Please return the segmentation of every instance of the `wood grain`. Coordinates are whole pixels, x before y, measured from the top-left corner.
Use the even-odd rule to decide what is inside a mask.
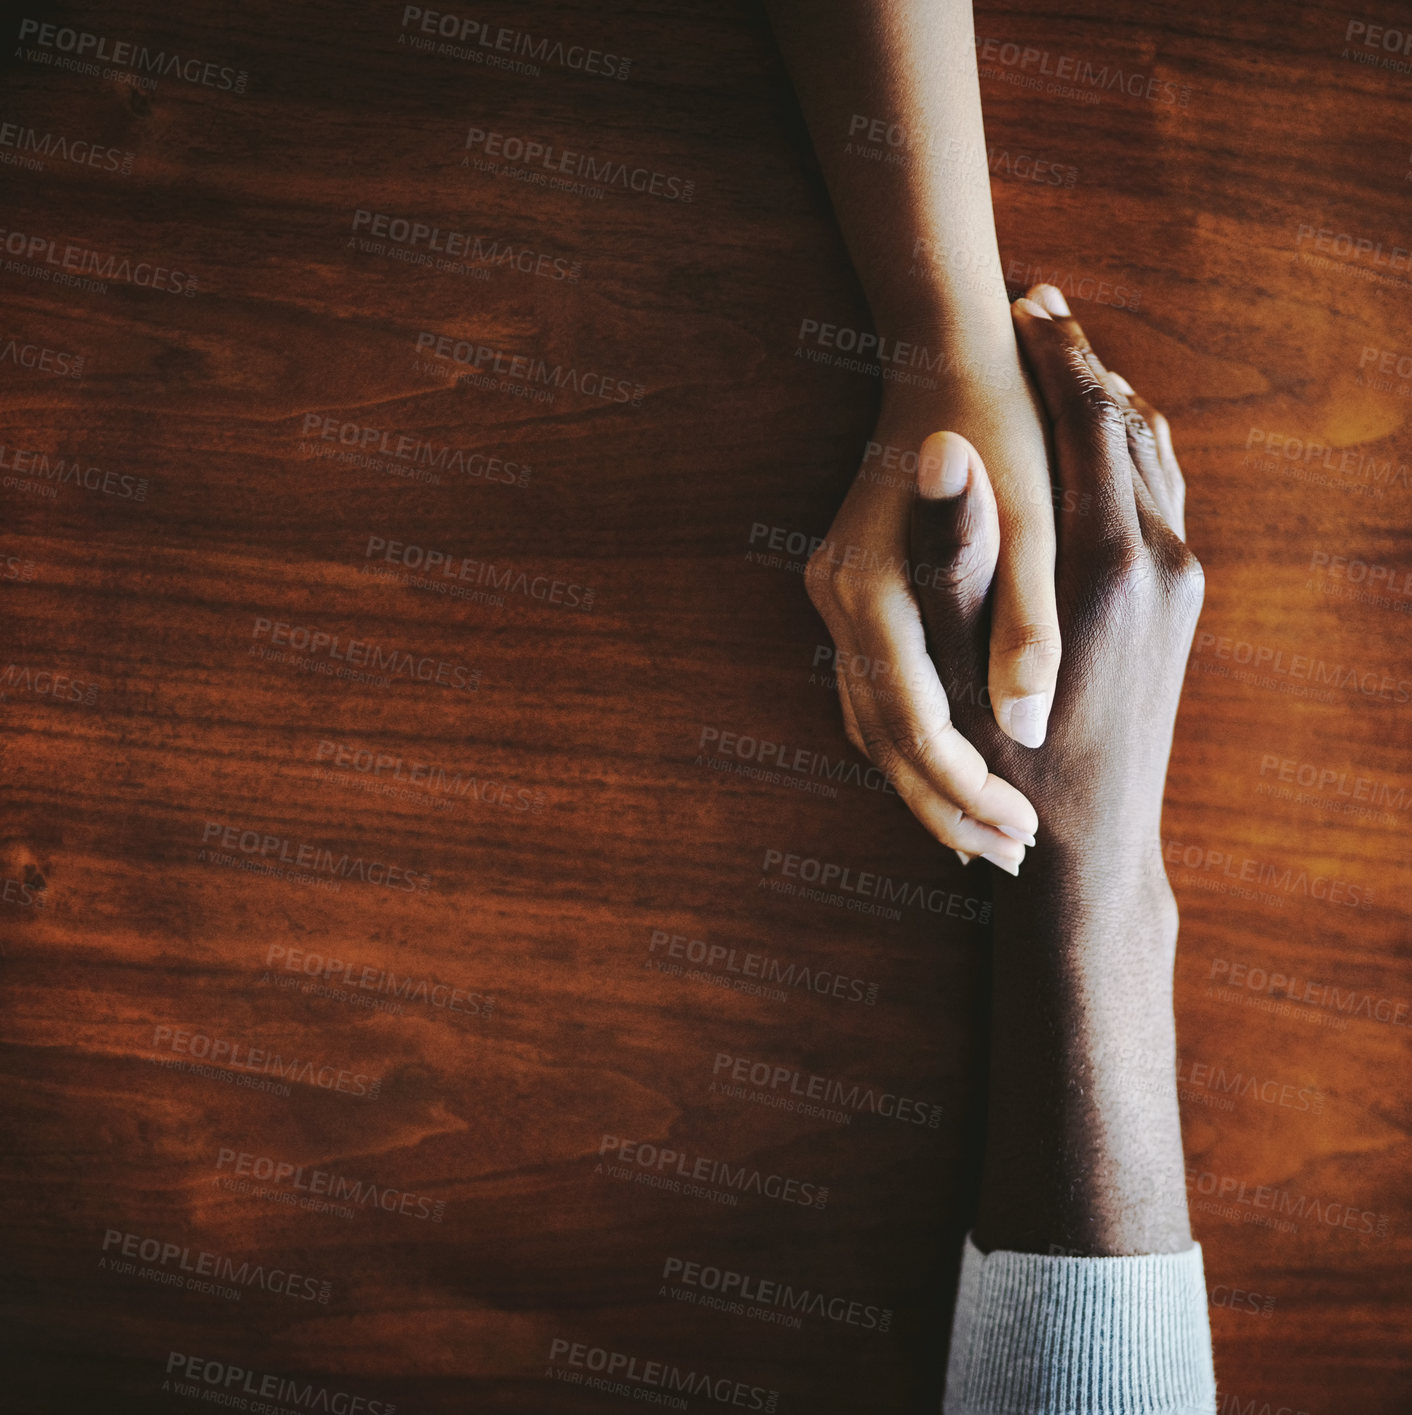
[[[792,544],[825,530],[866,445],[877,383],[799,356],[801,321],[868,321],[767,27],[753,5],[557,3],[456,13],[548,44],[540,61],[471,43],[462,56],[413,47],[401,6],[161,7],[68,5],[54,24],[186,63],[148,87],[13,24],[5,52],[3,314],[3,905],[7,1409],[188,1412],[223,1390],[249,1408],[507,1412],[614,1411],[695,1372],[685,1407],[903,1413],[937,1408],[959,1243],[975,1190],[985,884],[934,849],[894,796],[852,769]],[[1164,832],[1183,917],[1179,998],[1186,1148],[1210,1284],[1223,1414],[1391,1415],[1408,1407],[1408,748],[1409,291],[1412,72],[1366,28],[1412,32],[1403,8],[1199,4],[979,8],[983,86],[1002,245],[1012,282],[1056,276],[1101,352],[1172,419],[1209,591],[1172,759]],[[472,128],[594,158],[599,195],[463,164]],[[549,402],[455,379],[465,368],[417,347],[423,333],[577,371]],[[886,876],[909,900],[891,918],[777,889],[788,855]],[[730,1094],[735,1059],[847,1084],[831,1119]],[[366,572],[375,540],[474,563],[453,594]],[[453,269],[408,259],[430,243],[360,246],[359,210],[467,236]],[[588,1385],[595,1349],[636,1360],[627,1393]],[[572,45],[632,60],[621,80],[572,68]],[[720,1296],[686,1265],[749,1277],[751,1300]],[[237,1298],[186,1287],[183,1268],[219,1267]],[[825,1299],[781,1323],[783,1286]],[[905,1121],[866,1108],[884,1092],[915,1103]],[[754,771],[762,742],[805,769]],[[342,1183],[343,1213],[298,1204]]]

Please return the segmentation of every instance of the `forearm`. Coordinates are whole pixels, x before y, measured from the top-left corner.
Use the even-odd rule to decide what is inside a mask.
[[[1153,850],[1127,881],[1071,855],[1066,861],[1042,845],[1033,850],[1019,879],[996,881],[988,1137],[981,1200],[974,1231],[978,1248],[1083,1255],[1114,1255],[1181,1252],[1191,1246],[1176,1087],[1172,976],[1176,931],[1176,908]]]
[[[979,353],[988,345],[1009,349],[1014,343],[995,235],[969,0],[851,0],[821,6],[808,0],[766,0],[769,13],[814,141],[842,230],[880,332],[890,337],[960,334]],[[847,147],[883,147],[887,160],[874,161]]]

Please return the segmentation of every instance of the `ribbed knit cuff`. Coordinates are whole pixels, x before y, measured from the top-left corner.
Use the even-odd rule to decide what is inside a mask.
[[[1216,1397],[1208,1308],[1200,1244],[1183,1253],[1119,1257],[1055,1257],[1002,1250],[982,1255],[968,1236],[965,1242],[943,1408],[944,1415],[1213,1415]]]

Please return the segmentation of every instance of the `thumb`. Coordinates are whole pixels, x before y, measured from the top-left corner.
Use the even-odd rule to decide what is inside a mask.
[[[922,445],[909,533],[913,583],[930,644],[943,655],[970,665],[976,644],[984,639],[980,629],[999,554],[999,521],[994,494],[980,454],[966,438],[955,432],[945,431],[930,435]]]

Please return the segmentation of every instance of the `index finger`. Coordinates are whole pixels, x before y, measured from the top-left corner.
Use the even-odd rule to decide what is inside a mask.
[[[1066,490],[1092,497],[1097,514],[1091,519],[1095,536],[1139,536],[1126,425],[1121,405],[1092,366],[1084,349],[1039,305],[1025,297],[1011,306],[1019,341],[1051,421],[1057,455],[1059,480]]]
[[[975,854],[1012,850],[1013,842],[1033,835],[1039,820],[1029,800],[1013,786],[989,772],[983,756],[954,726],[947,694],[929,654],[919,608],[905,583],[897,592],[905,602],[879,605],[865,612],[853,628],[852,645],[875,660],[894,665],[892,685],[884,692],[849,695],[870,758],[881,768],[918,819],[940,840]]]

